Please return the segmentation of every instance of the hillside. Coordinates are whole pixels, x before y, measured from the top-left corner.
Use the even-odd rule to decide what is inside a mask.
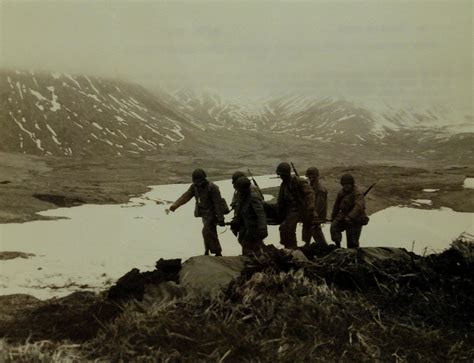
[[[52,74],[28,72],[15,72],[1,71],[0,76],[0,125],[2,129],[0,151],[17,152],[39,155],[70,156],[79,156],[104,154],[117,156],[134,154],[159,153],[161,149],[196,137],[199,128],[165,105],[142,87],[129,83],[83,76],[74,76],[66,74]]]
[[[328,97],[322,98],[292,94],[264,97],[257,99],[230,99],[211,91],[178,90],[174,92],[150,90],[129,82],[78,75],[25,72],[0,71],[0,102],[3,106],[0,112],[0,151],[50,156],[90,158],[96,156],[113,156],[118,157],[167,155],[172,159],[184,155],[239,160],[258,153],[260,158],[295,156],[305,158],[317,158],[318,163],[331,164],[409,161],[435,163],[472,164],[474,157],[472,146],[474,139],[472,115],[461,113],[440,105],[424,107],[381,105]]]
[[[144,361],[190,362],[203,361],[270,361],[277,362],[310,361],[470,361],[474,357],[472,328],[473,242],[458,239],[443,253],[427,256],[419,256],[402,249],[378,247],[354,249],[317,248],[314,244],[299,251],[278,250],[269,245],[263,255],[249,258],[200,256],[191,258],[182,264],[180,260],[158,260],[155,270],[144,272],[133,269],[118,280],[114,287],[100,295],[86,292],[72,294],[64,298],[41,301],[21,294],[1,297],[0,326],[0,359],[7,361],[57,360]]]

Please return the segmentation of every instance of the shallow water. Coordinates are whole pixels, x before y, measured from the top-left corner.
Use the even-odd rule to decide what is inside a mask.
[[[100,289],[108,286],[134,266],[142,270],[152,270],[158,258],[186,258],[203,253],[204,248],[201,235],[202,221],[193,217],[194,205],[193,200],[169,215],[165,213],[168,204],[158,204],[154,201],[174,200],[188,188],[190,184],[158,185],[140,198],[133,198],[129,203],[120,205],[87,205],[71,208],[61,208],[40,213],[49,216],[60,216],[70,218],[53,221],[38,221],[21,224],[0,224],[0,251],[19,251],[37,254],[34,258],[0,261],[0,295],[15,293],[26,293],[41,298],[64,295],[79,289]],[[464,230],[473,233],[473,213],[458,213],[448,209],[426,210],[401,207],[392,207],[372,215],[369,225],[363,228],[361,246],[382,246],[405,247],[410,251],[414,240],[414,251],[420,253],[443,249]],[[242,251],[230,229],[218,227],[224,255],[238,255]],[[280,180],[262,176],[257,178],[260,188],[279,186]],[[230,202],[233,191],[230,181],[217,182],[224,197]],[[279,244],[278,227],[270,226],[266,243]],[[329,225],[324,225],[324,231],[329,241]],[[302,228],[298,227],[298,239]]]

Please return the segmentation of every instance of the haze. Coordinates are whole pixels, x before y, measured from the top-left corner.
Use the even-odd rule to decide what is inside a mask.
[[[225,94],[254,97],[270,93],[292,91],[305,92],[326,96],[346,96],[366,99],[417,100],[425,102],[448,101],[452,104],[472,108],[472,1],[416,1],[406,2],[384,1],[350,1],[298,3],[294,2],[145,2],[37,1],[33,2],[3,1],[1,5],[1,67],[89,74],[130,79],[152,87],[179,88],[214,88]]]

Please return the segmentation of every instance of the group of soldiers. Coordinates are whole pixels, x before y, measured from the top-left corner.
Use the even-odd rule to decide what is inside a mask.
[[[203,225],[202,233],[206,254],[223,255],[217,232],[217,226],[229,226],[241,245],[243,256],[258,253],[265,247],[263,241],[268,235],[267,224],[279,224],[280,242],[286,249],[297,249],[296,227],[298,223],[302,223],[302,239],[305,244],[310,244],[312,239],[319,245],[328,245],[321,227],[324,223],[331,222],[330,232],[332,241],[341,248],[342,232],[346,232],[347,248],[358,248],[362,227],[369,222],[366,214],[364,193],[360,192],[356,186],[353,176],[349,174],[342,175],[340,179],[341,189],[336,198],[331,215],[331,219],[327,221],[328,197],[327,189],[319,182],[319,170],[315,167],[307,168],[306,179],[292,174],[290,164],[283,162],[276,167],[276,174],[282,180],[276,203],[265,202],[263,195],[254,178],[252,183],[244,172],[236,171],[232,176],[234,192],[230,210],[222,197],[218,186],[207,179],[205,171],[201,169],[194,170],[192,174],[192,183],[188,190],[168,208],[172,212],[194,198],[196,202],[194,216],[202,218]],[[225,217],[233,209],[234,214],[231,222],[225,223]]]

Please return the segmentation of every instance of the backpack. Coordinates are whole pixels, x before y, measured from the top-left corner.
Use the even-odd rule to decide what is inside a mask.
[[[214,206],[215,210],[219,207],[222,211],[223,215],[226,215],[230,213],[230,209],[225,199],[221,197],[220,199],[219,206]],[[199,202],[197,197],[198,191],[197,193],[197,188],[198,187],[194,186],[194,195],[196,202],[196,204],[194,214],[195,217],[202,217],[202,215],[199,206]],[[211,190],[211,182],[209,182],[208,187],[208,191],[210,194]]]

